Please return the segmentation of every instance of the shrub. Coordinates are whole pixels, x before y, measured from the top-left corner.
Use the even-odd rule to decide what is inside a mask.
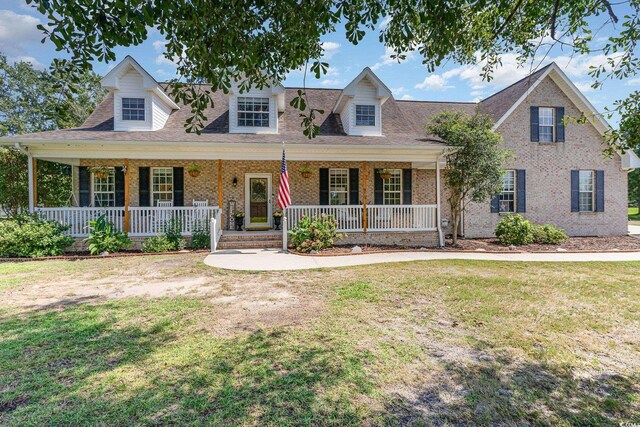
[[[342,238],[342,235],[337,233],[337,222],[334,217],[330,215],[323,214],[313,218],[304,216],[289,232],[291,236],[291,245],[296,251],[308,253],[313,250],[318,251],[325,248],[333,246],[335,240]]]
[[[541,244],[557,245],[562,243],[569,238],[565,231],[558,227],[552,224],[547,224],[545,225],[537,225],[533,226],[532,235],[533,233],[533,242]]]
[[[202,221],[203,223],[198,222],[194,224],[192,231],[192,238],[191,247],[194,249],[203,249],[210,248],[211,241],[210,240],[210,228],[207,221]]]
[[[521,245],[528,244],[533,242],[532,225],[529,221],[524,219],[520,214],[510,214],[502,218],[496,227],[494,232],[500,243],[507,245]]]
[[[159,235],[161,236],[151,237],[145,240],[142,245],[142,251],[148,253],[166,252],[175,250],[174,248],[174,244],[168,240],[168,238],[164,235]]]
[[[65,248],[69,247],[75,240],[71,237],[63,234],[69,227],[63,226],[54,221],[44,221],[36,217],[28,215],[20,215],[12,219],[0,221],[0,256],[5,257],[37,257],[61,255]]]
[[[101,215],[96,221],[90,221],[89,226],[90,232],[89,237],[84,241],[88,243],[88,249],[93,256],[104,252],[113,253],[117,252],[125,248],[129,247],[132,243],[128,237],[127,233],[116,229],[115,225],[113,223],[106,220],[105,215]]]

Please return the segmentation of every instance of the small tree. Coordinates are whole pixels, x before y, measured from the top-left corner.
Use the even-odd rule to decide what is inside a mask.
[[[457,111],[444,111],[433,118],[431,124],[427,125],[427,132],[440,138],[450,147],[445,154],[446,164],[443,174],[443,180],[450,193],[448,200],[451,208],[453,230],[453,245],[457,244],[457,233],[461,216],[469,201],[478,202],[484,202],[491,198],[501,189],[502,181],[502,164],[509,155],[509,151],[501,148],[502,138],[500,134],[492,130],[493,121],[487,116],[479,113],[472,115]]]

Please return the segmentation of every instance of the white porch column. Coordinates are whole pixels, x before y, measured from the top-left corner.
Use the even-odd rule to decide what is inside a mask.
[[[437,226],[439,241],[439,246],[444,248],[444,240],[442,228],[441,223],[441,195],[440,172],[440,163],[438,158],[436,161],[436,197],[437,211],[436,216]]]
[[[29,207],[29,211],[32,215],[35,211],[35,190],[34,186],[35,182],[35,175],[33,157],[31,153],[27,153],[28,159],[28,187]]]

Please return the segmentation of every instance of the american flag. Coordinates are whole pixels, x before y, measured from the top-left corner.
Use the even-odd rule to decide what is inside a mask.
[[[286,164],[285,149],[283,147],[281,170],[277,203],[280,209],[284,210],[291,205],[291,200],[289,184],[287,165]]]

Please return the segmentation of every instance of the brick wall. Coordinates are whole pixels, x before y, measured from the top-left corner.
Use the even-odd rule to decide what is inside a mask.
[[[514,157],[505,168],[526,170],[526,212],[523,216],[535,223],[553,223],[564,229],[571,235],[621,235],[627,233],[627,173],[621,170],[621,158],[616,155],[611,159],[603,158],[601,141],[602,137],[591,124],[582,125],[571,122],[567,123],[565,133],[565,142],[553,143],[530,142],[530,106],[565,107],[565,115],[579,118],[580,112],[548,76],[536,89],[507,119],[498,129],[503,134],[505,146],[513,152]],[[571,212],[570,173],[571,169],[593,169],[605,171],[605,211],[600,213],[583,213]],[[490,212],[490,202],[480,204],[470,204],[465,215],[464,228],[467,237],[488,237],[493,235],[493,231],[500,218],[500,214]]]

